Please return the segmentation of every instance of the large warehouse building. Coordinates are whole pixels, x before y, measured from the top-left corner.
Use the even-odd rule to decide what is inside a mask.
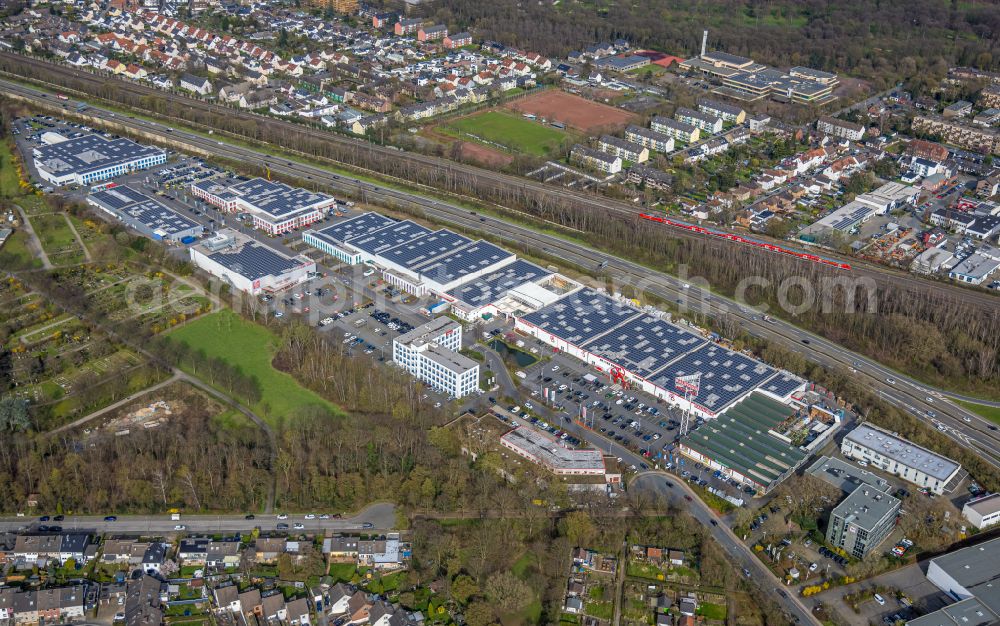
[[[517,259],[514,254],[484,240],[473,240],[445,229],[432,231],[410,220],[397,221],[376,213],[361,213],[320,230],[309,230],[302,235],[305,243],[348,264],[366,263],[378,268],[386,282],[404,291],[419,296],[432,294],[452,304],[457,315],[466,321],[503,312],[502,300],[516,293],[521,306],[511,305],[510,310],[531,310],[550,303],[578,285],[532,263]]]
[[[154,199],[128,186],[116,186],[91,194],[86,202],[118,219],[144,236],[157,240],[178,242],[187,237],[200,237],[204,231],[203,226],[171,209]]]
[[[804,387],[805,382],[742,354],[728,350],[687,329],[618,301],[587,287],[574,292],[543,308],[518,318],[515,328],[581,360],[602,372],[619,378],[682,409],[689,409],[700,417],[715,418],[724,410],[747,397],[751,392],[758,391],[782,402]],[[699,393],[689,402],[675,386],[676,378],[700,376]]]
[[[303,256],[290,258],[233,230],[227,229],[221,231],[215,236],[189,248],[190,258],[196,266],[228,283],[238,290],[254,295],[264,292],[274,292],[305,281],[316,268],[315,262]]]
[[[54,133],[46,133],[57,138],[50,143],[34,148],[33,153],[34,165],[40,177],[53,185],[63,185],[74,184],[83,186],[161,164],[166,162],[166,151],[149,146],[143,146],[125,138],[109,139],[97,134],[92,134],[73,139],[66,139]]]
[[[910,626],[985,626],[1000,623],[1000,593],[998,589],[1000,578],[1000,537],[940,556],[931,560],[926,573],[928,580],[957,602],[934,612],[907,622]]]
[[[193,195],[225,211],[237,213],[246,213],[252,221],[254,227],[274,236],[307,226],[323,218],[327,210],[337,203],[333,197],[280,183],[259,178],[247,180],[237,180],[231,183],[227,180],[211,179],[195,182],[191,187]]]

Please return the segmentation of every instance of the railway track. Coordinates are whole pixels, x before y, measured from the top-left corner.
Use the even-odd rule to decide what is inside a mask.
[[[99,95],[107,85],[113,85],[115,90],[138,97],[156,97],[182,102],[188,108],[250,122],[257,125],[285,131],[291,135],[305,131],[326,141],[356,151],[362,151],[390,160],[404,162],[439,171],[450,177],[463,176],[479,185],[488,184],[481,195],[494,194],[500,197],[513,190],[557,201],[567,198],[582,207],[640,223],[643,210],[629,204],[593,194],[551,185],[440,158],[378,145],[365,140],[269,117],[163,91],[147,85],[115,78],[8,52],[0,52],[0,70],[19,76],[18,67],[28,66],[47,75],[49,84],[63,89],[75,89],[66,82],[83,81],[90,88],[81,92],[89,96]],[[894,269],[875,265],[831,252],[823,251],[825,257],[851,266],[851,273],[873,279],[877,286],[898,288],[902,286],[932,298],[956,298],[994,313],[1000,308],[1000,296],[981,290],[939,282]],[[714,249],[735,245],[710,236],[687,230],[674,228],[670,232],[671,236],[705,242]],[[479,197],[462,196],[470,202],[483,202]],[[809,250],[792,248],[804,255],[814,254]],[[180,124],[192,124],[187,119],[173,118]],[[788,248],[787,242],[772,241],[776,245]],[[374,175],[386,175],[380,171],[367,170]],[[761,249],[760,254],[772,254]]]
[[[306,181],[361,198],[370,203],[407,208],[434,221],[451,224],[469,231],[487,233],[512,246],[539,251],[585,269],[606,264],[603,271],[626,284],[630,284],[663,301],[689,304],[697,310],[710,316],[729,315],[740,320],[747,332],[800,353],[823,366],[851,368],[889,403],[941,426],[946,435],[978,455],[995,467],[1000,468],[1000,436],[982,419],[959,406],[946,402],[943,394],[905,377],[875,362],[850,352],[831,342],[783,322],[763,323],[756,312],[738,303],[707,292],[684,288],[682,281],[633,262],[613,256],[485,214],[408,192],[343,175],[333,174],[318,166],[284,160],[243,147],[221,142],[179,129],[170,132],[162,125],[139,119],[126,118],[93,108],[88,114],[140,131],[157,134],[164,139],[181,142],[194,150],[213,153],[233,161],[266,165],[276,174]],[[60,102],[46,101],[37,91],[12,83],[3,83],[6,90],[37,103],[60,108]],[[886,385],[886,377],[898,378],[898,385]],[[943,400],[937,403],[926,401],[932,395]],[[937,417],[929,420],[928,411],[936,411]]]

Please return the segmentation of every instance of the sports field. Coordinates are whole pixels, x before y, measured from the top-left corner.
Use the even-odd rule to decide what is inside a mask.
[[[561,122],[571,128],[578,129],[588,134],[593,134],[600,131],[609,132],[622,128],[627,124],[636,120],[637,116],[630,112],[556,89],[547,89],[507,103],[506,107],[518,113],[527,113],[546,118],[549,122]]]
[[[556,152],[561,144],[571,136],[566,132],[514,114],[497,111],[488,111],[451,121],[444,125],[440,130],[465,140],[478,141],[486,145],[511,151],[540,156],[547,156]]]
[[[312,406],[319,406],[339,415],[339,409],[313,392],[303,387],[291,376],[272,367],[271,363],[278,346],[276,336],[265,328],[242,319],[230,309],[223,309],[184,325],[169,334],[170,338],[187,344],[194,350],[203,350],[209,356],[219,358],[242,369],[244,373],[257,377],[261,387],[261,400],[252,409],[259,415],[272,423],[277,423],[287,418],[294,418],[299,410]]]

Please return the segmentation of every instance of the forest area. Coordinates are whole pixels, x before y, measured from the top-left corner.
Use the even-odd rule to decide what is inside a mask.
[[[624,38],[637,47],[648,47],[682,57],[694,56],[700,48],[702,30],[709,29],[708,48],[745,56],[781,67],[801,65],[843,73],[870,81],[881,89],[939,66],[968,65],[992,71],[1000,68],[997,34],[1000,30],[1000,14],[995,3],[928,0],[848,0],[837,2],[817,0],[645,0],[627,3],[583,1],[554,4],[503,0],[480,2],[473,0],[436,0],[431,11],[433,19],[476,32],[479,36],[557,57],[594,43]]]

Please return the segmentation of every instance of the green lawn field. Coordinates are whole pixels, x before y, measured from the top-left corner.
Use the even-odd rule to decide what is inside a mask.
[[[966,401],[958,400],[954,401],[970,411],[971,411],[996,424],[1000,425],[1000,408],[988,406]]]
[[[53,214],[37,215],[30,218],[31,224],[43,247],[48,255],[62,255],[71,258],[62,262],[78,261],[83,259],[83,251],[80,247],[63,214]],[[53,259],[53,263],[59,262]]]
[[[171,339],[185,343],[194,349],[202,349],[210,356],[220,358],[229,363],[238,366],[246,373],[257,377],[261,387],[261,400],[252,409],[271,423],[277,423],[287,418],[293,418],[298,411],[311,406],[320,406],[333,413],[340,414],[340,410],[313,392],[303,387],[290,375],[275,369],[271,363],[277,348],[277,337],[267,329],[243,319],[230,309],[223,310],[206,315],[182,326],[169,334]]]
[[[489,111],[456,120],[445,125],[442,130],[463,139],[478,140],[486,145],[494,147],[505,147],[513,151],[540,156],[546,156],[555,152],[563,141],[571,136],[566,132],[513,114],[496,111]]]

